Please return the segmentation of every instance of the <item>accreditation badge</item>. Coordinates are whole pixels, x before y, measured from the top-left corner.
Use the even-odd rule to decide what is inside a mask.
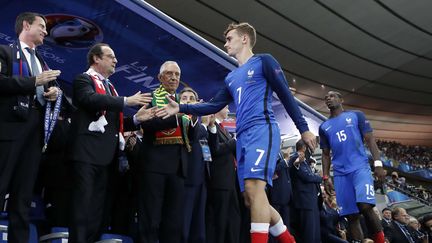
[[[207,140],[199,140],[200,145],[201,145],[203,157],[203,160],[207,162],[211,162],[212,160],[210,149],[208,144]]]

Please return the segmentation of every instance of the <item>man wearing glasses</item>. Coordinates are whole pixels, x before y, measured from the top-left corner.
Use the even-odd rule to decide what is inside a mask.
[[[89,68],[85,73],[77,75],[73,83],[73,104],[78,108],[72,119],[72,150],[71,157],[73,169],[73,186],[72,213],[69,242],[94,242],[98,240],[102,229],[102,222],[106,198],[106,194],[111,164],[117,161],[119,149],[124,150],[124,140],[122,136],[123,127],[127,130],[136,129],[136,124],[152,118],[154,113],[152,109],[145,109],[145,105],[151,100],[150,93],[142,94],[138,91],[134,96],[125,97],[119,96],[108,77],[114,74],[117,61],[114,51],[107,44],[98,43],[89,50],[87,57]],[[143,106],[132,119],[123,119],[122,109],[127,106]]]

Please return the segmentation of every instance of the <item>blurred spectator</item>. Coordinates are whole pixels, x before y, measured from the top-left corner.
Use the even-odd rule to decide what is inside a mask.
[[[323,188],[321,188],[323,201],[323,205],[320,211],[321,236],[322,243],[343,243],[347,242],[346,239],[346,232],[345,227],[341,226],[339,213],[337,210],[336,198],[327,194]]]
[[[392,214],[392,221],[389,227],[386,227],[384,230],[386,239],[391,243],[413,243],[415,242],[412,236],[407,227],[407,225],[409,221],[409,216],[404,208],[397,207],[393,209]]]
[[[426,215],[420,219],[421,229],[422,232],[426,234],[426,237],[429,241],[429,243],[432,242],[432,214],[427,214],[429,215]]]
[[[299,234],[295,235],[298,242],[320,242],[320,217],[319,212],[321,205],[319,202],[319,197],[321,197],[320,183],[322,182],[322,177],[313,173],[307,161],[309,159],[307,153],[307,145],[303,140],[299,140],[296,144],[296,148],[297,152],[290,158],[288,165],[291,179],[292,179],[292,189],[294,197],[293,204],[295,211],[293,215],[295,218],[295,227],[293,227]]]
[[[281,150],[277,160],[276,167],[273,178],[273,186],[268,188],[270,189],[268,191],[270,203],[281,216],[283,221],[291,232],[290,223],[290,204],[292,197],[292,188],[288,165],[289,155],[291,151],[290,146],[284,150]]]
[[[383,228],[389,227],[391,224],[391,209],[389,208],[384,208],[382,211],[382,218],[381,223]]]
[[[424,233],[419,230],[421,228],[417,219],[411,216],[410,216],[407,227],[415,243],[427,243],[427,237]]]

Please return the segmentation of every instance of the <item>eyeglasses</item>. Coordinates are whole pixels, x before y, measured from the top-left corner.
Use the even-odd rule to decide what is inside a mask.
[[[113,59],[118,59],[113,55],[109,54],[107,55],[103,54],[102,57],[104,57],[104,56],[109,58],[110,59],[115,60]]]

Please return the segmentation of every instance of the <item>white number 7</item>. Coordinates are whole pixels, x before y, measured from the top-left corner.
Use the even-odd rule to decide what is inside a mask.
[[[259,154],[259,155],[255,163],[255,166],[257,166],[262,158],[265,152],[265,150],[261,149],[256,149],[256,152],[260,153]]]
[[[238,104],[240,104],[241,98],[241,91],[242,87],[240,87],[238,88],[237,89],[239,95],[238,96]]]

